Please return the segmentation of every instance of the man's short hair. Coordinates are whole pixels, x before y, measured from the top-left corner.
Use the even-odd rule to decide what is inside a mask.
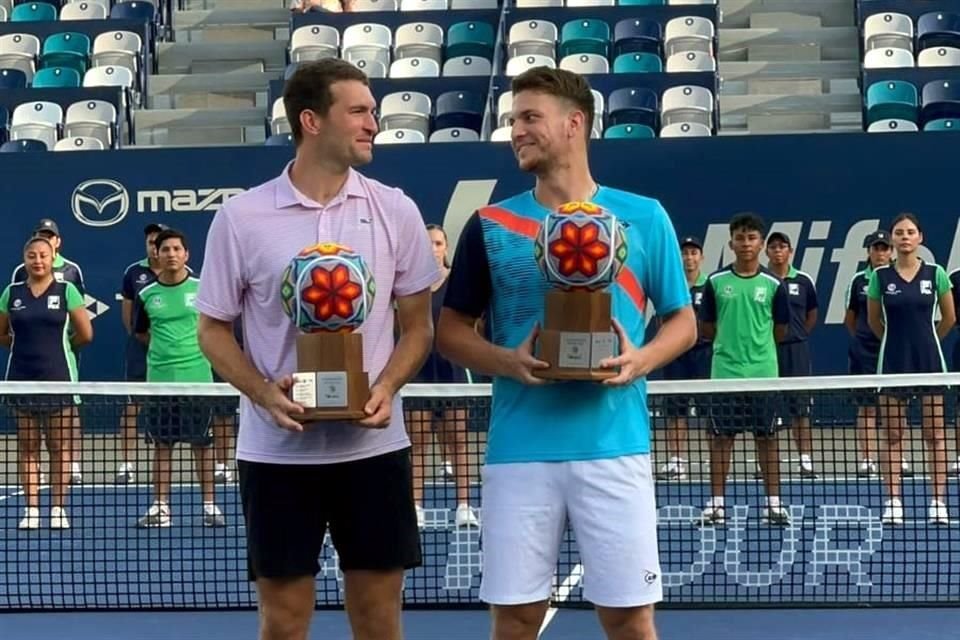
[[[758,231],[762,236],[765,232],[765,223],[761,217],[753,213],[746,212],[734,215],[729,224],[729,229],[731,236],[738,230],[749,231]]]
[[[166,240],[173,239],[179,239],[185,250],[189,250],[188,242],[184,233],[176,229],[168,228],[160,232],[159,232],[154,241],[154,244],[158,252]]]
[[[331,88],[334,83],[342,81],[357,81],[369,86],[369,79],[362,70],[345,60],[334,58],[326,58],[320,60],[300,63],[293,75],[286,81],[283,93],[283,101],[287,117],[295,143],[299,144],[303,138],[299,115],[305,110],[311,110],[325,117],[334,101]]]
[[[584,77],[576,73],[562,69],[556,69],[543,66],[532,68],[513,78],[511,88],[514,95],[523,91],[531,91],[546,94],[569,102],[585,114],[585,132],[588,140],[592,131],[595,117],[594,97],[589,84]]]

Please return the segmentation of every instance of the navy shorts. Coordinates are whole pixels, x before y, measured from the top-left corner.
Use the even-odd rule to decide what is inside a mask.
[[[852,342],[848,351],[849,373],[853,375],[877,375],[879,352],[866,348],[861,344]],[[877,407],[877,388],[856,387],[852,391],[853,403],[859,407]]]
[[[748,431],[758,437],[772,437],[780,425],[778,418],[777,395],[768,393],[748,393],[746,394],[726,394],[721,397],[714,396],[710,412],[712,422],[711,433],[716,436],[734,436]]]
[[[712,345],[708,344],[700,346],[696,346],[665,366],[663,370],[663,380],[697,380],[710,378],[712,355]],[[696,396],[688,396],[670,395],[663,398],[662,405],[663,415],[667,417],[679,417],[696,415]]]
[[[144,400],[144,422],[147,442],[164,446],[172,446],[178,443],[183,443],[199,447],[208,447],[212,445],[213,437],[211,425],[212,415],[212,405],[207,398],[159,397],[154,396]]]
[[[779,374],[781,378],[794,377],[803,377],[812,375],[812,368],[809,345],[807,340],[777,344]],[[782,394],[780,414],[785,418],[809,416],[813,402],[813,397],[808,394],[793,391]]]
[[[145,382],[147,370],[146,361],[146,346],[135,338],[129,336],[125,350],[125,380],[128,382]]]

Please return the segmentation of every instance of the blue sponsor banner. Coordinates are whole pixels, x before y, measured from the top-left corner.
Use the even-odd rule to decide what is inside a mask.
[[[953,136],[839,134],[826,136],[762,136],[644,141],[598,141],[591,148],[591,161],[596,178],[604,184],[659,198],[671,214],[678,234],[694,234],[704,238],[705,270],[712,270],[730,259],[726,221],[736,212],[748,210],[762,214],[772,229],[788,233],[796,246],[795,265],[810,274],[818,288],[821,318],[812,338],[816,374],[845,374],[847,338],[843,325],[846,287],[865,257],[863,238],[902,210],[914,211],[925,225],[925,255],[950,269],[960,266],[960,236],[958,232],[958,190],[953,181],[956,142]],[[0,203],[6,231],[0,238],[0,254],[10,274],[21,259],[22,244],[40,217],[55,217],[63,234],[63,255],[81,264],[89,291],[88,306],[95,315],[95,340],[83,357],[81,376],[84,380],[122,380],[123,333],[118,296],[124,267],[144,255],[142,227],[149,222],[162,222],[186,231],[191,241],[191,265],[202,267],[205,234],[214,212],[228,197],[277,175],[293,155],[290,148],[245,147],[241,148],[169,149],[59,154],[5,154],[0,157]],[[448,144],[378,148],[374,162],[362,170],[370,176],[403,188],[420,206],[426,221],[444,224],[454,243],[467,218],[477,207],[531,187],[533,179],[517,170],[508,145]]]

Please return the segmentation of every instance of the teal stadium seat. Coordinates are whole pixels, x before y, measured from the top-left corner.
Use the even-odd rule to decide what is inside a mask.
[[[450,26],[447,33],[446,59],[464,56],[482,57],[489,60],[493,59],[495,36],[493,26],[486,22],[469,21],[457,23]]]
[[[41,68],[58,67],[75,69],[81,76],[87,71],[91,47],[90,38],[86,35],[81,33],[66,32],[49,35],[44,41],[41,56]]]
[[[75,69],[64,67],[47,67],[39,70],[34,77],[32,85],[33,88],[79,88],[81,85],[81,76]]]
[[[605,130],[603,138],[608,139],[655,139],[656,135],[653,129],[648,126],[635,124],[622,124],[609,127]]]
[[[651,53],[627,53],[617,56],[614,61],[613,70],[614,73],[658,73],[663,71],[663,63],[660,57]]]
[[[609,57],[611,42],[611,33],[610,26],[605,21],[593,19],[580,19],[567,22],[562,26],[559,48],[559,59],[572,54],[596,54]]]
[[[57,21],[57,9],[51,4],[40,2],[33,2],[35,3],[21,4],[13,8],[10,18],[10,22],[45,21]]]
[[[929,121],[924,127],[923,131],[944,132],[960,132],[960,119],[948,118]]]
[[[901,81],[884,81],[871,84],[867,90],[866,104],[867,110],[867,125],[886,119],[894,119],[905,120],[916,123],[918,119],[919,103],[918,91],[912,83]]]

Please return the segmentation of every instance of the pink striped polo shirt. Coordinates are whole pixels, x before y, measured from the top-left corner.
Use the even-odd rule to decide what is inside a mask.
[[[385,366],[395,346],[393,297],[415,294],[430,287],[440,276],[418,206],[398,188],[388,187],[353,170],[339,194],[325,206],[308,199],[289,182],[289,163],[280,176],[228,200],[215,215],[209,230],[196,305],[199,312],[225,322],[241,316],[245,350],[258,371],[273,380],[296,371],[295,339],[298,332],[280,307],[281,274],[297,251],[323,241],[345,244],[362,255],[374,274],[377,289],[372,309],[359,332],[363,335],[364,363],[372,384]],[[366,458],[409,446],[399,394],[394,400],[390,425],[385,429],[368,429],[345,423],[322,423],[308,426],[301,434],[278,428],[267,412],[242,396],[236,458],[256,462],[299,464],[323,464]]]

